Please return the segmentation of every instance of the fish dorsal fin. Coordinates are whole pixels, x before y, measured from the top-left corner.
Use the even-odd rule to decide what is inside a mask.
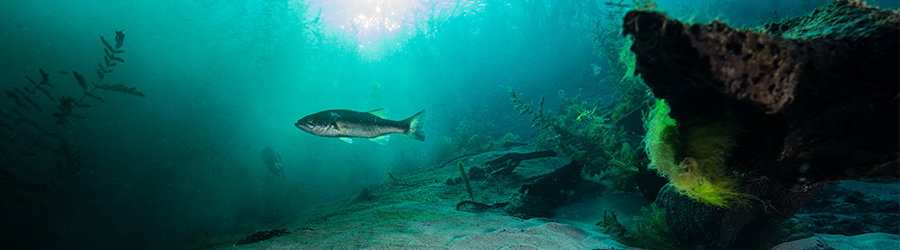
[[[339,139],[350,144],[354,143],[352,142],[354,141],[350,138],[344,137],[339,137]]]
[[[378,108],[380,109],[377,109],[365,112],[374,115],[380,118],[385,119],[390,115],[390,111],[387,110],[383,108]]]
[[[373,138],[368,139],[370,140],[381,145],[385,145],[389,142],[390,136],[391,135],[384,135]]]

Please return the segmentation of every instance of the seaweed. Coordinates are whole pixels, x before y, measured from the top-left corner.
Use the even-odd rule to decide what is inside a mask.
[[[737,146],[737,141],[745,130],[740,122],[726,118],[719,120],[708,118],[697,118],[683,122],[678,122],[670,117],[670,107],[664,100],[658,99],[645,119],[647,134],[644,141],[646,152],[651,160],[651,168],[657,170],[659,174],[667,177],[680,193],[706,204],[722,208],[729,208],[736,204],[746,204],[745,199],[754,197],[739,191],[739,179],[730,172],[725,161],[731,157],[733,149]]]
[[[609,119],[613,111],[601,108],[602,98],[596,98],[592,103],[581,99],[580,94],[573,98],[566,98],[563,91],[558,92],[564,104],[560,109],[565,111],[553,116],[552,111],[544,112],[544,97],[536,107],[533,103],[526,103],[523,94],[516,93],[514,89],[508,88],[511,98],[521,115],[531,114],[533,126],[540,128],[540,132],[536,139],[536,144],[540,148],[554,148],[570,159],[584,163],[583,173],[592,177],[599,174],[601,180],[610,182],[612,188],[606,191],[636,191],[637,187],[634,181],[634,176],[638,171],[637,166],[647,161],[645,156],[641,155],[642,147],[636,137],[644,132],[637,130],[630,130],[616,120]],[[640,104],[633,112],[642,109],[644,105]]]
[[[635,216],[633,220],[638,223],[636,229],[630,229],[618,222],[616,213],[604,210],[603,215],[604,219],[596,224],[605,228],[602,233],[614,235],[616,241],[626,245],[652,250],[657,249],[663,250],[686,249],[679,245],[677,240],[668,228],[666,220],[666,212],[655,203],[652,203],[650,210],[643,206],[641,210],[644,217]]]
[[[81,88],[80,94],[70,94],[53,92],[57,84],[51,83],[50,74],[39,68],[40,82],[26,75],[27,85],[8,88],[5,92],[6,97],[12,99],[13,106],[0,114],[0,152],[3,163],[0,168],[5,177],[0,179],[0,183],[11,183],[21,185],[31,184],[25,181],[34,178],[21,178],[25,175],[39,176],[51,181],[49,184],[55,184],[82,171],[88,164],[85,148],[78,147],[71,136],[53,132],[58,128],[74,124],[73,120],[89,118],[83,111],[91,107],[89,99],[105,102],[103,98],[95,93],[97,89],[144,97],[146,96],[134,87],[129,87],[122,84],[113,84],[101,83],[113,70],[112,68],[125,61],[121,56],[125,51],[121,49],[125,36],[123,31],[116,31],[113,45],[102,36],[99,36],[104,48],[104,61],[98,64],[97,73],[98,80],[89,84],[87,78],[82,74],[72,71],[75,81]],[[56,111],[48,116],[44,109],[48,104],[55,105]],[[47,189],[48,185],[38,184],[33,185]]]
[[[470,200],[474,200],[474,197],[472,188],[470,182],[469,177],[465,170],[464,164],[460,160],[458,163],[458,169],[460,172],[462,179],[463,180]]]
[[[792,218],[781,222],[775,234],[763,246],[770,248],[778,245],[782,243],[794,241],[812,237],[817,234],[810,228],[808,223],[801,222],[795,218]]]
[[[521,141],[521,137],[510,132],[497,139],[489,135],[485,136],[475,132],[479,131],[483,133],[497,130],[492,122],[480,123],[476,124],[463,117],[459,121],[452,136],[443,136],[441,144],[441,155],[435,159],[444,159],[468,154],[486,152],[506,148],[512,145],[517,145],[517,141]],[[481,118],[487,119],[485,116]]]
[[[611,84],[614,90],[612,103],[606,105],[602,98],[583,98],[580,89],[576,96],[569,98],[564,90],[560,90],[558,94],[561,104],[556,114],[551,110],[544,110],[545,97],[541,97],[539,103],[527,102],[523,93],[518,93],[512,88],[508,88],[513,106],[520,116],[528,114],[532,116],[532,126],[537,127],[541,130],[535,140],[539,149],[554,148],[570,159],[584,163],[583,173],[592,177],[597,175],[612,187],[605,192],[620,191],[637,191],[637,185],[634,180],[641,166],[649,162],[644,154],[640,138],[644,133],[640,114],[647,111],[652,97],[642,79],[636,75],[636,59],[629,49],[632,43],[618,35],[619,22],[629,6],[610,2],[602,19],[594,26],[592,39],[596,54],[601,58],[605,58],[609,66],[607,72],[601,72],[599,66],[593,65],[595,77],[605,73],[605,77],[599,80],[600,85]],[[639,8],[653,8],[653,1],[638,1],[633,5]]]

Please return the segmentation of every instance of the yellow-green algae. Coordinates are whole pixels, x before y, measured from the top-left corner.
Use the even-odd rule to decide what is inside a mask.
[[[663,99],[657,99],[651,110],[645,118],[645,123],[647,134],[644,140],[647,154],[651,161],[651,168],[656,168],[659,174],[668,178],[673,186],[682,194],[706,204],[722,208],[730,208],[734,203],[744,204],[746,199],[753,196],[739,192],[738,179],[727,171],[726,161],[732,154],[732,150],[738,145],[735,141],[743,129],[739,123],[731,119],[694,118],[684,122],[677,122],[669,116],[670,108]]]

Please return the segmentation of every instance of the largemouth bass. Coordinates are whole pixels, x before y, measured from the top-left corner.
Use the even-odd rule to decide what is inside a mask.
[[[387,135],[393,133],[398,133],[403,134],[413,139],[421,141],[425,140],[424,128],[426,119],[426,112],[424,109],[416,114],[406,119],[398,121],[385,119],[389,113],[383,109],[378,109],[366,112],[362,112],[337,109],[339,110],[327,110],[306,116],[294,123],[296,127],[311,134],[324,137],[335,137],[352,144],[352,137],[363,138],[367,138],[380,144],[386,144],[389,137]]]

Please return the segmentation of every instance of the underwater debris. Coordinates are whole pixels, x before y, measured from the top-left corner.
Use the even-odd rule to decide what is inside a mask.
[[[459,211],[463,205],[471,205],[477,208],[483,209],[487,209],[493,207],[493,206],[469,200],[465,200],[463,201],[462,201],[456,205],[456,210]]]
[[[399,179],[394,176],[391,172],[387,172],[387,174],[391,180],[391,181],[395,183],[399,182]]]
[[[469,200],[459,202],[456,206],[456,210],[460,212],[463,208],[467,206],[467,205],[472,207],[472,210],[477,211],[483,211],[489,209],[497,208],[501,208],[509,204],[508,202],[499,203],[493,204],[486,204]]]
[[[290,233],[289,229],[274,229],[272,230],[268,230],[258,231],[251,234],[243,238],[234,245],[241,245],[259,242]]]
[[[460,172],[461,177],[465,185],[467,193],[468,193],[470,200],[474,200],[474,197],[472,188],[470,182],[469,175],[466,173],[465,168],[461,160],[458,163],[458,169]]]
[[[840,0],[819,8],[807,15],[768,24],[755,30],[736,30],[719,21],[708,24],[687,24],[655,12],[635,11],[628,12],[623,23],[624,34],[631,36],[638,67],[635,72],[641,75],[656,97],[663,98],[671,107],[670,117],[679,123],[700,119],[722,121],[720,113],[743,124],[746,131],[737,141],[727,162],[728,174],[737,178],[739,191],[764,201],[737,205],[730,209],[715,208],[683,196],[671,185],[663,188],[656,200],[667,212],[669,227],[681,244],[716,249],[754,249],[767,240],[783,220],[790,217],[819,191],[826,182],[881,176],[900,176],[900,119],[899,78],[895,71],[900,65],[900,14],[866,6],[857,1]]]
[[[529,183],[522,186],[519,190],[519,194],[512,199],[509,206],[506,206],[506,211],[511,215],[525,219],[540,217],[551,217],[550,210],[559,206],[570,196],[561,194],[571,193],[582,180],[581,174],[582,164],[576,161],[571,161],[570,163],[550,173],[533,178]]]
[[[350,203],[353,204],[369,201],[375,198],[376,197],[372,194],[372,190],[368,188],[363,188],[360,192]]]
[[[636,142],[642,133],[640,117],[626,115],[641,110],[645,110],[647,105],[642,104],[650,98],[641,92],[636,85],[644,86],[637,78],[623,78],[617,81],[616,95],[621,94],[626,101],[617,102],[616,109],[601,109],[602,98],[597,98],[592,101],[582,100],[580,93],[573,98],[567,98],[564,90],[558,93],[561,100],[559,115],[552,115],[552,110],[545,113],[542,100],[536,111],[530,107],[526,110],[520,105],[516,105],[521,110],[531,115],[533,126],[540,127],[540,134],[535,138],[540,149],[553,147],[567,158],[584,163],[583,173],[591,177],[599,174],[602,181],[610,181],[612,188],[609,192],[615,190],[628,192],[637,191],[638,187],[635,177],[640,172],[637,166],[648,160],[641,152],[642,146]],[[524,103],[523,95],[515,93],[513,89],[509,88],[513,103]],[[612,120],[609,116],[616,116],[622,123]],[[622,72],[621,67],[613,67],[615,72]],[[648,190],[654,187],[639,187],[643,190]]]
[[[682,194],[709,205],[727,209],[737,204],[744,204],[750,196],[739,191],[738,180],[727,171],[726,161],[730,160],[733,149],[739,140],[744,129],[741,122],[726,119],[712,122],[709,118],[677,122],[669,116],[669,107],[664,100],[658,99],[644,121],[647,132],[644,141],[646,152],[651,160],[650,168],[658,171],[660,175],[667,177],[672,185]]]
[[[557,155],[555,151],[551,150],[546,150],[542,151],[537,151],[523,154],[521,153],[509,153],[490,161],[486,162],[484,167],[477,167],[470,169],[470,177],[474,180],[484,180],[489,179],[498,180],[510,175],[520,163],[525,160],[536,159],[550,157],[556,157]]]

